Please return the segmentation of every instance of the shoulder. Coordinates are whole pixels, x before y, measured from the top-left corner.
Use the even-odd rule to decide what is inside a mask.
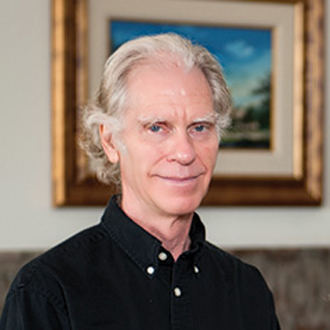
[[[41,294],[48,297],[49,296],[50,288],[57,289],[52,291],[60,292],[62,283],[69,273],[73,275],[73,271],[78,273],[85,265],[83,264],[90,255],[97,255],[98,249],[102,249],[102,245],[105,244],[107,235],[101,226],[98,225],[82,231],[40,255],[29,262],[21,268],[11,286],[8,296],[23,290]]]
[[[268,324],[263,328],[272,329],[279,329],[276,317],[273,296],[262,275],[258,269],[254,266],[246,263],[235,256],[207,242],[204,251],[202,258],[205,258],[209,261],[204,265],[208,267],[208,272],[213,272],[213,281],[216,275],[216,281],[221,283],[221,285],[225,286],[228,293],[228,297],[233,300],[235,305],[239,305],[242,319],[256,325],[251,327],[256,329],[261,324]]]
[[[212,244],[213,243],[206,242],[206,250],[209,256],[215,264],[220,268],[226,279],[227,283],[230,283],[236,287],[245,287],[246,289],[250,288],[255,289],[268,291],[267,285],[262,275],[258,269],[254,266],[247,263],[230,253]]]
[[[205,245],[207,251],[214,260],[221,263],[225,269],[235,269],[239,268],[248,269],[256,269],[253,266],[246,263],[231,253],[222,249],[211,243],[207,241],[206,240]]]

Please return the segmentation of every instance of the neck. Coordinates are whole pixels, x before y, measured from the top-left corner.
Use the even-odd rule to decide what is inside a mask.
[[[163,246],[166,250],[170,251],[175,261],[176,261],[183,252],[189,250],[191,241],[190,240],[189,233],[191,225],[192,216],[185,219],[179,218],[171,219],[171,223],[168,218],[167,221],[168,222],[165,226],[154,228],[151,226],[145,227],[145,229],[161,241]]]
[[[137,210],[130,207],[132,205],[127,205],[122,200],[122,210],[135,222],[145,230],[162,242],[162,246],[171,253],[175,261],[178,259],[181,254],[189,249],[191,241],[190,240],[189,233],[193,216],[193,213],[175,216],[150,214],[150,212],[137,212]]]

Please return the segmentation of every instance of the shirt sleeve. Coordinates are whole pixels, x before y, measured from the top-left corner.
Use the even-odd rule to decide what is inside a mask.
[[[29,291],[25,289],[20,289],[8,295],[5,305],[2,316],[0,320],[0,330],[37,330],[42,329],[53,330],[67,330],[71,329],[67,315],[68,314],[56,307],[56,305],[40,293],[33,291]]]

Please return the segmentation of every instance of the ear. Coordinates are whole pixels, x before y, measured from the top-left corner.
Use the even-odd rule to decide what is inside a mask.
[[[103,149],[108,158],[111,163],[115,163],[119,162],[119,153],[118,149],[115,145],[113,137],[113,135],[110,131],[108,126],[102,123],[99,127],[99,132]]]

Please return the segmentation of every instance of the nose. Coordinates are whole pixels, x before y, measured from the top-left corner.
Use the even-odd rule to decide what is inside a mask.
[[[183,132],[181,133],[177,132],[172,140],[171,147],[171,149],[168,156],[168,160],[172,162],[173,161],[175,161],[182,165],[189,165],[195,161],[196,155],[194,144],[192,140],[192,139],[187,132]]]

